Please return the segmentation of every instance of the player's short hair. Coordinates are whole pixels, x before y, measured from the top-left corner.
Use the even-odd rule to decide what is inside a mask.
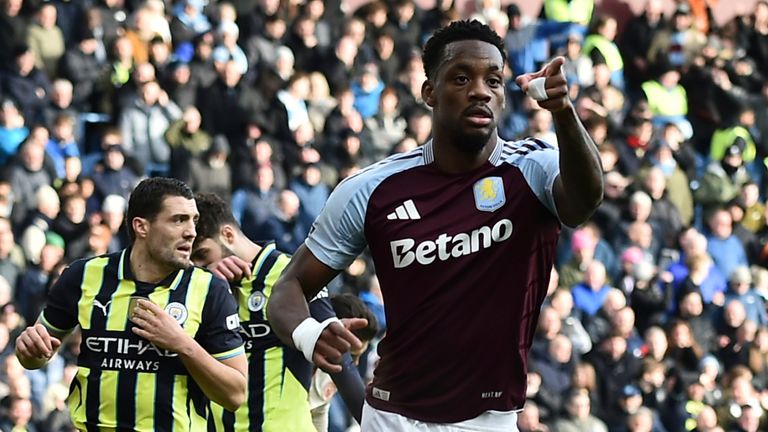
[[[346,293],[333,296],[330,299],[332,306],[338,318],[366,318],[369,324],[363,328],[352,330],[352,333],[362,341],[369,341],[373,339],[378,332],[379,328],[375,315],[370,310],[357,296]]]
[[[194,194],[187,184],[178,179],[162,177],[152,177],[144,180],[139,183],[132,192],[130,196],[126,216],[128,234],[132,243],[135,239],[135,233],[132,226],[133,219],[137,217],[152,220],[161,212],[165,198],[179,196],[190,200],[194,198]]]
[[[211,193],[201,193],[195,195],[196,203],[200,214],[196,228],[197,235],[195,241],[195,245],[207,239],[211,238],[215,239],[222,225],[228,224],[239,229],[239,225],[235,219],[230,206],[227,202],[215,194]]]
[[[444,47],[453,42],[467,40],[478,40],[494,45],[499,51],[505,63],[507,58],[504,43],[500,36],[488,26],[476,20],[459,20],[451,23],[447,26],[439,29],[429,38],[424,47],[422,58],[427,79],[433,79],[436,74],[444,53]]]

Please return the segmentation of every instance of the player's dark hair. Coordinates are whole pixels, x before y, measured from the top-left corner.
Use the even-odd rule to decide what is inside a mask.
[[[352,333],[363,342],[372,340],[378,332],[378,324],[376,318],[368,308],[357,296],[350,294],[339,294],[330,298],[332,306],[338,318],[366,318],[369,324],[363,328],[352,330]]]
[[[210,238],[215,238],[219,231],[222,225],[228,224],[239,229],[239,225],[235,219],[229,204],[217,195],[212,193],[203,193],[195,195],[196,202],[200,215],[196,227],[197,237],[196,235],[195,244]]]
[[[425,73],[428,79],[434,78],[443,56],[445,46],[453,42],[467,40],[478,40],[494,45],[500,52],[504,63],[507,57],[503,41],[499,35],[489,27],[476,20],[459,20],[451,23],[447,26],[437,30],[429,39],[424,46],[422,57]]]
[[[140,182],[131,193],[126,214],[126,222],[128,234],[131,242],[135,241],[135,233],[132,226],[133,219],[137,217],[152,220],[161,212],[165,198],[179,196],[190,200],[194,198],[194,194],[187,184],[177,179],[161,177],[148,178]]]

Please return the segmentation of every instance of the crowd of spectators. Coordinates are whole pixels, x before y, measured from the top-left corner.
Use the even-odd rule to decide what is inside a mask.
[[[763,0],[724,23],[716,22],[705,0],[647,0],[642,13],[621,23],[588,0],[545,0],[540,16],[524,16],[517,4],[495,0],[437,1],[433,9],[422,9],[409,0],[376,0],[351,11],[342,0],[0,0],[0,352],[0,429],[26,425],[27,430],[70,431],[65,401],[79,342],[76,336],[67,341],[60,355],[40,371],[24,371],[12,354],[15,334],[37,318],[48,287],[68,262],[125,248],[124,213],[130,190],[144,176],[168,175],[188,182],[196,192],[213,192],[228,199],[245,233],[254,240],[275,239],[279,248],[292,253],[303,241],[332,188],[345,177],[381,158],[416,147],[429,139],[432,118],[420,95],[424,74],[420,48],[435,29],[458,18],[483,20],[505,39],[509,58],[507,107],[498,129],[504,140],[532,136],[557,145],[551,115],[522,93],[511,77],[535,70],[553,55],[563,55],[576,111],[599,147],[605,174],[605,201],[589,223],[575,230],[565,230],[529,362],[529,401],[520,416],[521,431],[755,431],[768,426],[768,231],[765,204],[768,143],[768,1]],[[383,321],[382,301],[373,267],[363,256],[344,272],[331,289],[359,295]],[[332,408],[330,431],[347,426],[347,416]],[[374,351],[360,368],[368,375],[375,360]]]

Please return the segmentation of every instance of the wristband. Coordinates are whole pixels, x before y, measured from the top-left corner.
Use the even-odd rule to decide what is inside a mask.
[[[325,328],[334,322],[342,323],[337,317],[332,317],[325,320],[321,323],[311,317],[308,317],[298,325],[292,332],[292,339],[297,350],[301,351],[309,362],[313,362],[312,358],[317,341]]]
[[[529,95],[536,101],[543,101],[549,98],[546,92],[545,83],[547,78],[543,77],[539,77],[534,79],[529,82],[527,93]]]

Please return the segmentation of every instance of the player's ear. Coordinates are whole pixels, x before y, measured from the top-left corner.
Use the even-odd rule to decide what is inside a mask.
[[[235,231],[233,227],[229,225],[223,225],[220,230],[220,234],[223,241],[228,245],[234,244],[236,235]]]
[[[139,217],[134,217],[131,222],[134,233],[136,238],[145,238],[148,236],[149,222],[147,219]]]
[[[423,99],[427,105],[433,108],[435,103],[434,90],[434,86],[431,79],[427,79],[422,85],[421,94]]]

